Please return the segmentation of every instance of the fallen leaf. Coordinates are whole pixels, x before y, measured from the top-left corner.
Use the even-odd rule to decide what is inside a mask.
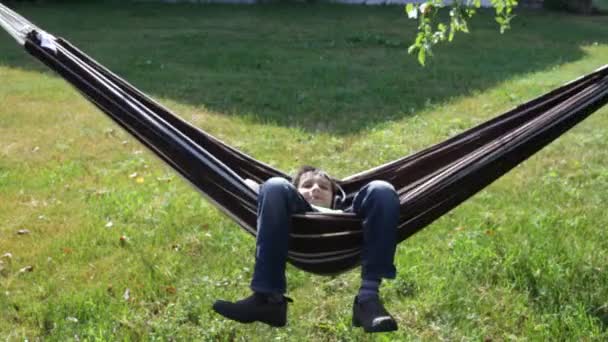
[[[66,254],[71,254],[73,251],[73,249],[66,247],[63,248],[63,253]]]
[[[19,270],[19,273],[33,272],[34,268],[34,267],[30,265],[25,267],[24,267]]]
[[[167,293],[172,294],[176,294],[177,290],[174,286],[166,286],[165,289]]]
[[[3,254],[0,258],[1,259],[6,260],[10,263],[11,259],[12,261],[13,255],[10,253],[7,253]]]
[[[144,178],[142,177],[137,177],[136,180],[137,183],[140,184],[144,183]]]
[[[127,236],[123,235],[121,235],[119,239],[121,245],[124,246],[129,242],[129,238]]]

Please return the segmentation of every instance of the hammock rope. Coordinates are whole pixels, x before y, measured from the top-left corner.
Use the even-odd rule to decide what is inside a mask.
[[[26,37],[28,33],[39,29],[27,20],[18,14],[7,7],[0,3],[0,26],[10,35],[16,40],[19,45],[24,45]]]
[[[399,241],[403,241],[464,201],[522,162],[608,102],[608,69],[607,65],[443,142],[419,152],[343,179],[338,182],[346,193],[346,206],[363,185],[374,179],[387,180],[398,190],[401,206],[398,233]],[[26,51],[63,77],[101,110],[186,179],[208,199],[253,236],[256,232],[256,217],[257,195],[242,181],[247,178],[261,182],[273,176],[289,178],[285,173],[247,155],[183,120],[63,39],[53,37],[0,3],[0,25],[24,47]],[[356,267],[360,261],[362,237],[360,220],[353,214],[306,213],[294,215],[290,244],[289,261],[298,268],[318,274],[334,274]]]

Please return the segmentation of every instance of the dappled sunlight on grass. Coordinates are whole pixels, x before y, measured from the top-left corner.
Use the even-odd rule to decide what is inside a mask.
[[[598,28],[606,19],[569,17],[563,14],[543,14],[523,11],[507,34],[500,35],[487,10],[472,23],[473,33],[457,37],[453,44],[438,49],[436,56],[426,68],[422,68],[405,52],[417,24],[407,18],[397,6],[375,8],[372,16],[368,8],[353,6],[268,5],[251,7],[178,5],[128,4],[121,7],[70,4],[70,10],[86,13],[105,10],[113,25],[102,24],[96,16],[85,21],[74,21],[61,15],[62,5],[23,6],[23,12],[48,30],[72,41],[92,56],[145,91],[157,97],[195,106],[226,116],[246,117],[252,122],[299,128],[313,134],[320,132],[343,135],[353,134],[379,123],[403,119],[433,106],[494,87],[511,78],[548,69],[584,58],[587,53],[579,47],[594,42],[606,46],[606,36]],[[0,59],[0,64],[42,70],[13,46]],[[0,36],[0,43],[9,40]]]

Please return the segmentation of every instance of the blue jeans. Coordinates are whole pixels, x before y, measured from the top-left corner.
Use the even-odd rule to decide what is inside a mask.
[[[264,293],[285,293],[286,289],[285,268],[287,259],[289,234],[291,230],[291,215],[313,210],[309,203],[300,195],[295,187],[287,179],[275,177],[262,184],[258,197],[256,254],[254,272],[250,288],[254,291]],[[352,207],[347,210],[353,212],[362,219],[363,233],[362,260],[362,279],[379,280],[383,278],[395,278],[396,270],[393,262],[396,245],[397,228],[399,217],[399,199],[392,185],[383,181],[372,181],[360,190],[354,198]]]

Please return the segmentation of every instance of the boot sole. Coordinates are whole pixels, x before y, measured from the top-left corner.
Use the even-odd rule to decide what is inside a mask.
[[[259,320],[259,322],[269,325],[273,327],[282,327],[286,326],[286,322],[277,322],[263,321]]]
[[[398,326],[394,320],[385,320],[376,326],[371,327],[367,327],[363,326],[364,331],[368,333],[381,332],[387,332],[394,331],[398,330]],[[362,327],[362,325],[360,321],[353,316],[352,321],[353,326],[356,327]]]
[[[231,315],[226,312],[214,304],[212,308],[215,312],[228,319],[244,324],[248,324],[256,322],[260,322],[269,325],[273,327],[284,327],[286,324],[286,319],[282,320],[274,321],[270,320],[250,319],[246,319],[237,315]]]

